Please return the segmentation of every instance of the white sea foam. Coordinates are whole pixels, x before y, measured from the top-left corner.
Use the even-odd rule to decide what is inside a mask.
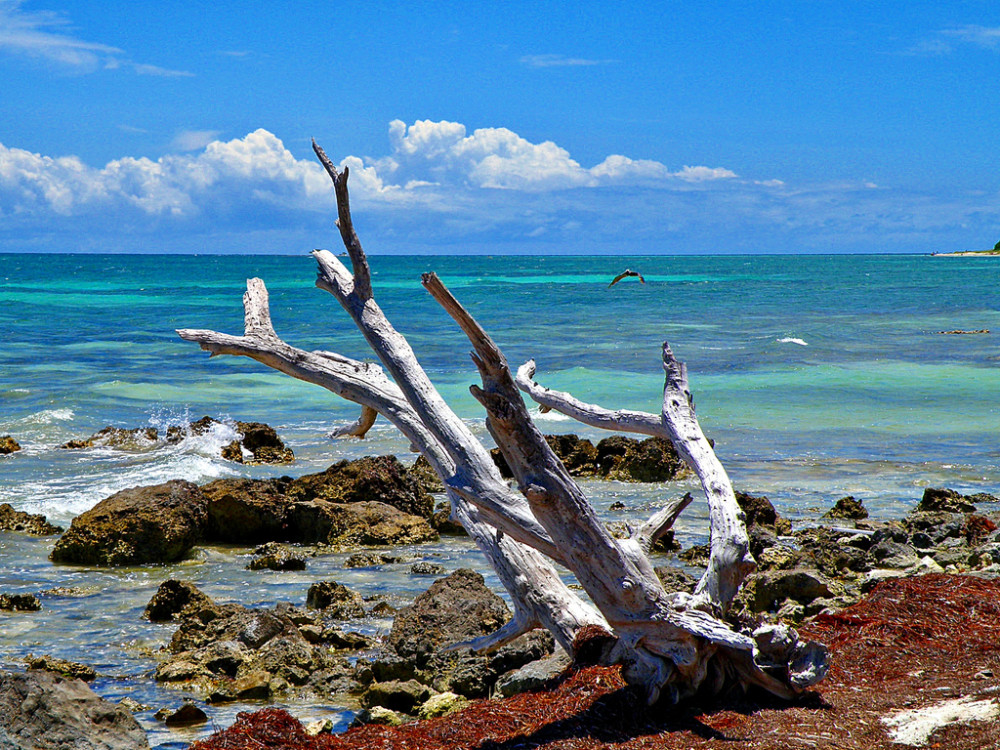
[[[800,338],[785,337],[777,340],[779,344],[780,343],[789,343],[796,344],[802,346],[808,346],[807,342]]]
[[[530,412],[531,416],[534,421],[540,421],[559,422],[572,421],[574,420],[570,417],[554,410],[543,412],[540,407],[535,407]]]
[[[74,410],[67,408],[59,408],[40,411],[10,422],[13,425],[22,425],[26,426],[35,425],[48,425],[58,422],[71,421],[75,418]]]

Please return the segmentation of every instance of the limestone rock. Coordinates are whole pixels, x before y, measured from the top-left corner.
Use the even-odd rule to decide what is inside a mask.
[[[288,546],[274,542],[269,542],[254,550],[253,557],[247,566],[248,570],[262,570],[267,569],[275,571],[303,570],[307,567],[304,557],[295,553]]]
[[[291,463],[294,459],[294,454],[283,442],[272,427],[266,424],[257,422],[241,422],[236,423],[236,430],[240,435],[240,439],[224,447],[222,453],[223,458],[239,463],[254,464],[274,464]],[[249,452],[249,456],[244,455]]]
[[[26,663],[29,670],[41,670],[61,675],[68,678],[81,680],[86,682],[95,679],[97,674],[93,667],[75,662],[47,655],[36,657],[30,654],[26,659]]]
[[[867,510],[860,501],[856,500],[853,496],[847,496],[838,500],[832,509],[822,516],[828,519],[859,520],[868,518],[869,514]]]
[[[389,505],[405,513],[429,519],[433,512],[434,500],[423,488],[420,482],[393,456],[377,456],[351,461],[344,460],[333,465],[321,473],[303,476],[293,481],[287,491],[288,498],[297,502],[319,500],[335,503],[352,503],[376,501]]]
[[[7,455],[21,450],[21,447],[13,437],[9,435],[0,436],[0,455]]]
[[[337,503],[321,500],[313,500],[309,502],[296,502],[289,508],[288,519],[289,536],[302,543],[322,542],[338,547],[357,545],[369,546],[411,545],[436,540],[438,536],[425,519],[402,512],[390,505],[375,501]]]
[[[176,618],[186,611],[211,607],[213,603],[211,599],[197,588],[193,583],[175,579],[169,579],[161,584],[147,605],[144,611],[144,617],[154,622],[168,621]]]
[[[99,447],[108,447],[128,451],[145,451],[156,447],[158,436],[158,429],[151,427],[130,429],[112,426],[107,426],[89,437],[81,440],[72,440],[62,445],[62,449],[77,449]]]
[[[572,660],[564,650],[558,649],[555,653],[542,659],[531,662],[515,670],[510,671],[499,678],[496,685],[497,692],[504,697],[541,688],[564,672],[571,664]]]
[[[62,528],[48,523],[44,515],[32,514],[15,510],[9,503],[2,503],[0,507],[0,531],[13,531],[40,536],[45,536],[64,532]]]
[[[307,606],[323,610],[326,615],[335,619],[346,619],[363,617],[365,613],[361,595],[334,581],[321,581],[310,586],[307,595]]]
[[[57,541],[50,558],[55,562],[110,566],[171,562],[181,559],[202,539],[207,519],[207,501],[197,486],[189,482],[176,480],[159,485],[135,488],[116,493],[74,519],[69,530]]]
[[[0,610],[11,611],[37,611],[41,609],[41,605],[37,597],[32,594],[5,594],[0,594]]]
[[[925,488],[922,499],[914,510],[918,512],[938,512],[967,513],[975,511],[975,506],[959,493],[951,489]]]
[[[67,679],[42,670],[19,674],[0,672],[0,746],[8,750],[145,750],[149,748],[145,733],[128,711],[98,697],[81,681]]]
[[[417,716],[421,719],[427,719],[445,716],[460,710],[468,705],[469,701],[463,697],[451,692],[444,692],[433,695],[424,702],[417,710]]]

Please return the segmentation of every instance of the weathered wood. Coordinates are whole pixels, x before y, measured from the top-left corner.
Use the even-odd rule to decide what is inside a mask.
[[[358,418],[355,422],[347,424],[333,430],[330,434],[330,438],[351,437],[364,438],[377,419],[378,411],[364,405]]]
[[[535,627],[546,627],[568,651],[583,626],[595,625],[615,635],[607,658],[622,665],[626,680],[643,688],[651,702],[663,694],[675,700],[706,686],[720,687],[734,676],[745,684],[759,684],[779,695],[789,696],[823,678],[827,654],[819,644],[804,644],[785,631],[736,632],[720,618],[752,565],[743,519],[728,479],[695,419],[684,367],[664,344],[663,358],[666,377],[662,415],[604,410],[534,384],[534,363],[522,367],[516,383],[499,348],[434,275],[424,275],[423,284],[469,337],[483,385],[470,390],[487,409],[487,425],[514,474],[520,493],[506,486],[486,449],[440,397],[405,338],[395,330],[375,301],[368,263],[351,221],[346,168],[342,174],[315,143],[313,148],[333,182],[338,205],[338,225],[353,271],[328,251],[313,252],[318,266],[317,286],[331,293],[353,320],[391,378],[381,368],[326,351],[304,352],[281,341],[271,325],[263,281],[251,279],[245,297],[245,334],[239,338],[209,331],[178,331],[214,354],[247,356],[300,379],[320,385],[363,407],[354,431],[364,433],[375,411],[390,421],[422,452],[446,486],[456,520],[463,524],[496,571],[514,603],[514,619],[497,632],[466,644],[478,649],[492,649]],[[691,500],[689,496],[670,502],[626,540],[612,539],[578,486],[533,424],[519,391],[519,386],[542,404],[601,427],[670,437],[701,480],[709,504],[711,524],[710,563],[693,596],[664,590],[647,556],[650,547]],[[566,566],[576,577],[599,612],[571,592],[545,556]]]

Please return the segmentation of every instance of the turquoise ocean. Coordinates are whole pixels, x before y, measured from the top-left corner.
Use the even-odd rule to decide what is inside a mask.
[[[536,358],[539,382],[609,407],[658,411],[662,392],[661,344],[665,339],[688,365],[698,416],[738,489],[769,496],[782,514],[807,524],[844,495],[855,495],[878,519],[902,516],[929,486],[949,486],[964,492],[1000,492],[1000,257],[844,256],[510,257],[372,257],[376,297],[448,401],[487,440],[481,409],[467,391],[477,378],[463,336],[420,286],[420,273],[434,270],[498,342],[513,365]],[[408,443],[381,420],[365,440],[329,440],[330,429],[357,416],[357,408],[326,392],[240,358],[213,358],[175,335],[176,328],[207,328],[240,334],[245,280],[256,275],[266,280],[276,332],[293,345],[371,359],[361,337],[330,295],[315,288],[312,258],[294,256],[0,255],[0,435],[12,434],[24,450],[0,459],[0,501],[64,524],[118,489],[180,478],[202,483],[221,477],[309,473],[342,459],[389,452],[411,461]],[[46,559],[54,541],[0,533],[0,594],[74,588],[73,595],[42,594],[40,613],[0,613],[0,668],[22,669],[26,654],[48,653],[93,665],[101,674],[92,687],[110,700],[130,696],[151,708],[138,714],[155,746],[180,747],[203,733],[226,726],[245,705],[208,708],[210,725],[184,733],[168,732],[151,717],[156,707],[178,705],[185,692],[152,684],[157,650],[167,643],[174,627],[143,622],[141,612],[159,582],[173,576],[191,579],[215,598],[253,605],[302,604],[310,582],[330,578],[399,606],[427,587],[429,579],[408,574],[409,565],[346,571],[343,554],[312,558],[305,573],[246,572],[247,548],[207,548],[179,565],[108,570],[53,565]],[[297,455],[292,466],[247,468],[222,461],[217,449],[232,438],[225,430],[144,451],[60,450],[59,445],[109,426],[164,428],[203,417],[271,423]],[[584,487],[607,518],[646,517],[664,497],[694,488],[686,481],[653,486],[588,481]],[[406,551],[411,557],[489,572],[467,542],[451,540]],[[353,707],[303,698],[287,706],[304,720],[329,715],[345,726]],[[682,544],[703,541],[707,530],[705,510],[695,505],[677,523]],[[603,436],[562,416],[534,411],[541,430]],[[609,288],[610,279],[627,267],[642,273],[646,283],[630,277]],[[354,623],[369,634],[386,631],[389,620]],[[989,334],[943,335],[942,331],[987,329]],[[613,501],[626,503],[625,516],[606,512]]]

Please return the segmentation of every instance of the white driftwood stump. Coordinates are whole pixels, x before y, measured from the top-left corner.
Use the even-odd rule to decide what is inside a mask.
[[[702,688],[721,689],[729,684],[757,685],[787,699],[821,680],[827,671],[826,647],[800,641],[795,631],[781,625],[740,633],[722,619],[747,574],[754,569],[744,521],[729,479],[697,421],[684,367],[663,344],[665,379],[662,414],[608,410],[536,384],[534,361],[519,368],[516,381],[501,351],[434,274],[424,274],[423,285],[468,336],[483,385],[470,388],[487,411],[487,425],[514,474],[519,489],[511,489],[501,477],[487,450],[440,397],[404,337],[395,330],[375,301],[369,266],[351,219],[346,167],[341,173],[314,142],[314,150],[333,182],[338,208],[338,226],[353,269],[349,270],[329,251],[316,251],[317,286],[331,293],[355,323],[386,370],[329,352],[296,349],[279,338],[272,327],[264,281],[250,278],[244,298],[245,331],[241,337],[203,330],[180,330],[177,334],[214,354],[246,356],[299,379],[321,386],[362,407],[359,420],[332,433],[363,437],[378,414],[396,426],[427,459],[446,486],[454,519],[462,524],[493,567],[514,602],[514,618],[497,632],[462,645],[478,650],[494,649],[536,627],[546,628],[572,654],[581,634],[605,633],[604,662],[621,664],[626,681],[644,690],[649,702],[681,699]],[[575,482],[534,425],[521,395],[522,390],[546,409],[555,409],[590,426],[669,438],[701,481],[710,510],[710,561],[693,595],[665,591],[646,554],[691,500],[690,496],[668,503],[626,540],[612,538]],[[592,603],[586,603],[562,583],[553,562],[574,573]]]

